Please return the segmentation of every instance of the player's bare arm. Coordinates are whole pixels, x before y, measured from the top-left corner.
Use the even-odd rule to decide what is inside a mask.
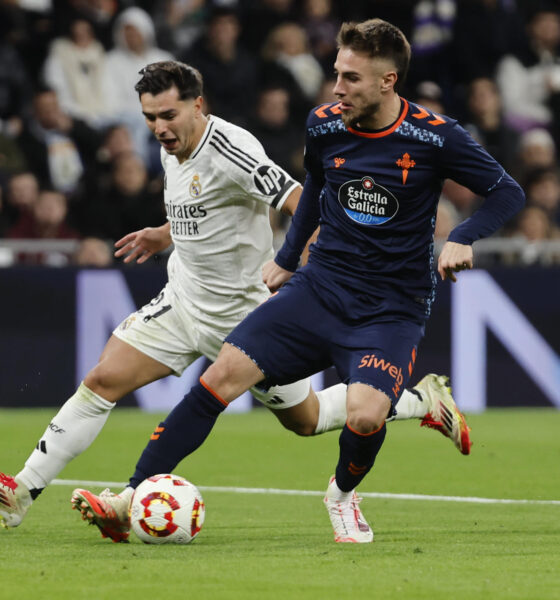
[[[444,244],[438,260],[438,271],[442,280],[449,279],[456,283],[456,277],[454,273],[464,270],[473,268],[473,253],[472,246],[449,241]]]
[[[142,264],[155,254],[164,250],[170,246],[172,242],[170,231],[170,224],[168,222],[158,228],[150,227],[138,231],[132,232],[115,242],[115,247],[119,249],[115,253],[115,257],[125,257],[123,262],[130,263],[136,259],[138,264]]]
[[[282,205],[281,212],[286,215],[293,216],[298,206],[302,191],[302,187],[298,186],[290,193]]]

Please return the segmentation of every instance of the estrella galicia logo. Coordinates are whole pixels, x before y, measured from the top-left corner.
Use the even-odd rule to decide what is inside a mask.
[[[261,193],[270,196],[275,195],[281,192],[286,182],[286,178],[283,172],[273,166],[267,165],[261,165],[256,170],[254,177],[254,182]]]
[[[352,180],[345,183],[339,188],[338,200],[349,218],[362,225],[371,226],[381,225],[392,219],[398,213],[399,203],[395,196],[385,188],[375,183],[372,177],[367,176],[359,180]]]

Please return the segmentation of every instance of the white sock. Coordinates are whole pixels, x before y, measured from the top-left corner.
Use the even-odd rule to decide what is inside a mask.
[[[423,418],[427,412],[427,406],[418,394],[405,388],[395,407],[396,413],[394,417],[395,420],[402,420],[416,418]]]
[[[114,404],[102,398],[81,383],[75,394],[62,406],[51,422],[34,450],[27,460],[23,469],[15,477],[30,490],[35,489],[39,490],[47,486],[70,461],[86,449],[97,436],[103,427]]]
[[[345,501],[349,500],[353,493],[353,490],[347,492],[340,490],[335,479],[329,485],[326,495],[328,499],[340,502],[341,501]]]
[[[319,401],[319,409],[318,422],[315,431],[315,435],[329,431],[343,428],[347,420],[346,399],[347,386],[341,383],[315,393]]]
[[[133,496],[135,492],[135,489],[129,486],[127,486],[123,491],[118,494],[121,498],[126,499],[130,507],[130,505]]]

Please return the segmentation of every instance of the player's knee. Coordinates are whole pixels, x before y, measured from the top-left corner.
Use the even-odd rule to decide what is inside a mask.
[[[357,410],[348,414],[347,422],[350,428],[353,430],[363,434],[367,434],[380,429],[385,421],[386,415],[383,415],[377,411]]]
[[[86,387],[96,394],[109,401],[114,402],[119,399],[114,392],[116,390],[117,386],[114,375],[101,364],[99,364],[86,375],[83,382]]]

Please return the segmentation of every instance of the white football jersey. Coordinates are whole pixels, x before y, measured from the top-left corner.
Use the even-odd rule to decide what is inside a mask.
[[[264,263],[273,257],[272,244],[272,233],[269,221],[269,207],[280,209],[288,196],[299,184],[267,157],[262,146],[254,136],[247,131],[215,116],[209,116],[207,126],[199,143],[189,158],[180,165],[176,157],[161,150],[162,162],[165,172],[164,199],[174,247],[168,263],[168,271],[170,286],[181,302],[197,318],[209,324],[218,319],[225,325],[230,322],[234,325],[268,296],[268,290],[262,282],[261,269]]]

